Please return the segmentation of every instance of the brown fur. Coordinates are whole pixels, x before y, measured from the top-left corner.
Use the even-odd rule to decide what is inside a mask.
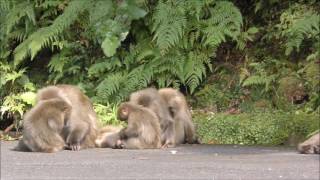
[[[298,145],[298,148],[297,146],[299,152],[305,154],[320,154],[320,133],[318,133],[314,135],[302,143]]]
[[[119,140],[120,140],[119,132],[122,128],[121,127],[111,126],[106,126],[99,130],[98,136],[95,142],[97,147],[104,148],[116,148],[117,142]]]
[[[93,106],[88,97],[83,94],[80,89],[75,86],[69,85],[59,85],[55,86],[49,86],[39,90],[37,94],[37,103],[36,107],[40,106],[41,107],[43,102],[52,100],[53,99],[58,99],[69,105],[72,108],[65,122],[62,132],[60,133],[68,149],[75,150],[79,150],[84,148],[88,148],[95,147],[95,140],[97,136],[97,127],[96,122],[97,118]],[[48,121],[44,111],[37,108],[39,111],[31,114],[33,121],[30,121],[29,118],[25,118],[27,122],[32,122],[32,126],[28,126],[24,128],[24,135],[28,136],[28,139],[33,139],[33,141],[38,141],[37,138],[45,139],[50,138],[50,134],[42,133],[46,127],[43,122]],[[51,109],[51,105],[44,107],[41,109],[49,110]],[[33,146],[27,141],[22,141],[29,146]],[[38,143],[43,143],[41,142],[35,142]]]
[[[132,93],[130,97],[130,102],[134,103],[135,104],[141,105],[153,111],[157,116],[159,120],[161,128],[161,140],[163,147],[174,147],[175,145],[175,128],[174,121],[171,116],[168,108],[167,107],[165,102],[161,97],[156,89],[152,88],[148,88]]]
[[[175,140],[177,144],[188,143],[192,144],[193,143],[199,143],[199,141],[196,137],[195,133],[195,129],[194,125],[192,121],[192,117],[186,100],[183,94],[177,90],[172,88],[163,88],[157,91],[159,92],[159,93],[166,103],[175,122],[175,135],[176,139]]]
[[[65,145],[63,137],[61,135],[65,123],[69,116],[71,110],[71,106],[64,101],[60,99],[56,98],[51,98],[53,99],[43,100],[38,102],[30,111],[25,114],[23,122],[24,131],[23,132],[23,136],[15,150],[22,151],[47,152],[55,152],[59,151],[63,149]]]
[[[127,102],[121,104],[118,110],[117,114],[119,119],[128,122],[128,126],[119,132],[120,140],[117,144],[117,147],[129,149],[134,149],[157,148],[161,148],[161,131],[159,121],[155,113],[149,109],[139,105],[133,103]]]

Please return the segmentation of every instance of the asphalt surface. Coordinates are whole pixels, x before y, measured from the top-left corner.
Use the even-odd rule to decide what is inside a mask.
[[[66,151],[55,153],[40,153],[18,152],[11,150],[18,142],[1,142],[1,180],[18,180],[22,179],[35,180],[76,180],[80,179],[91,180],[116,179],[156,179],[160,180],[169,179],[202,179],[207,180],[233,179],[237,180],[266,179],[274,180],[279,179],[284,179],[297,180],[304,179],[308,180],[319,179],[319,155],[308,155],[298,154],[294,148],[280,147],[263,147],[243,146],[221,145],[185,145],[175,148],[151,150],[135,150],[93,149],[83,150],[78,152]]]

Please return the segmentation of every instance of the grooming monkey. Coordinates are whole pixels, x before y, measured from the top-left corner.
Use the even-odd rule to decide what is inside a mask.
[[[320,154],[320,133],[318,133],[314,135],[305,141],[303,143],[299,144],[297,148],[300,153],[307,154]]]
[[[121,104],[118,109],[117,115],[119,120],[127,121],[128,125],[126,128],[122,129],[119,133],[120,140],[117,141],[117,148],[134,149],[157,148],[161,148],[161,131],[159,121],[155,113],[149,109],[139,105],[130,102],[126,102]]]
[[[64,140],[61,135],[65,122],[69,117],[71,109],[70,105],[64,101],[58,98],[52,98],[52,99],[40,101],[28,112],[24,115],[23,126],[24,127],[23,136],[15,150],[22,151],[46,152],[50,153],[59,151],[64,149],[65,144]]]
[[[159,94],[157,90],[154,88],[148,88],[132,93],[130,97],[130,101],[131,103],[141,105],[153,111],[156,115],[160,123],[161,131],[161,139],[162,147],[174,147],[175,145],[175,126],[174,121],[170,114],[169,110],[167,107],[166,103]]]
[[[176,144],[180,144],[187,143],[191,144],[195,143],[199,143],[199,141],[196,137],[195,133],[195,129],[194,125],[192,121],[192,117],[186,100],[183,94],[177,90],[172,88],[163,88],[158,90],[159,93],[166,103],[167,107],[168,107],[172,117],[173,117],[175,124],[175,138]]]
[[[88,97],[83,94],[77,86],[65,85],[58,85],[56,86],[49,86],[39,90],[37,94],[37,104],[28,114],[24,119],[24,129],[22,142],[18,144],[17,150],[21,150],[25,149],[24,144],[30,151],[37,151],[46,152],[48,151],[35,148],[39,144],[47,143],[51,145],[51,149],[57,149],[61,150],[61,143],[56,147],[54,140],[50,140],[50,136],[56,136],[60,135],[64,142],[67,148],[76,151],[85,148],[95,147],[95,140],[97,136],[96,114]],[[50,122],[52,122],[46,112],[55,109],[50,105],[43,106],[44,102],[52,100],[53,99],[57,99],[68,105],[71,109],[66,113],[62,113],[59,111],[52,111],[55,116],[64,116],[64,122],[62,131],[47,131],[47,133],[42,132],[51,127]]]

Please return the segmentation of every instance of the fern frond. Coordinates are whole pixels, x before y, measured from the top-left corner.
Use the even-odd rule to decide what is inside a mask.
[[[205,44],[214,47],[216,47],[221,43],[226,41],[226,37],[230,37],[234,40],[236,40],[240,33],[241,27],[243,22],[241,13],[239,10],[233,3],[225,1],[218,1],[214,7],[210,9],[211,14],[211,18],[204,20],[203,21],[204,30],[203,31],[206,36],[205,40]]]
[[[115,73],[111,74],[106,78],[98,85],[96,89],[97,91],[97,96],[106,101],[110,101],[119,102],[124,99],[120,96],[121,94],[122,93],[118,93],[122,90],[122,83],[126,80],[127,76],[127,75],[121,72],[117,72],[119,73]]]
[[[154,32],[154,39],[156,40],[156,44],[158,45],[161,50],[166,51],[171,47],[178,43],[181,38],[182,38],[186,25],[187,21],[184,8],[183,7],[183,3],[178,3],[174,5],[171,1],[166,2],[160,1],[156,8],[155,12],[153,16],[154,23],[152,29],[153,34]]]
[[[319,31],[320,23],[320,15],[318,14],[313,14],[311,15],[298,20],[297,21],[292,27],[289,32],[287,38],[286,49],[285,54],[288,55],[295,49],[299,52],[300,45],[301,45],[303,40],[307,38],[314,38],[318,43],[320,39],[319,34],[320,36],[320,29]]]
[[[54,20],[53,24],[47,27],[41,28],[31,35],[14,50],[14,61],[16,65],[20,63],[23,59],[30,55],[32,60],[36,55],[42,48],[50,46],[52,42],[57,41],[64,30],[72,24],[77,18],[80,13],[84,11],[87,7],[87,1],[73,1],[65,8],[64,13]]]
[[[106,71],[112,71],[117,68],[122,66],[121,62],[117,58],[113,58],[109,59],[109,58],[107,59],[102,59],[102,62],[99,62],[94,64],[89,67],[88,72],[89,77],[99,77],[100,75],[101,74]]]
[[[6,11],[10,9],[10,6],[11,0],[1,0],[0,3],[0,10],[2,11]]]
[[[36,24],[34,8],[34,3],[25,2],[14,4],[14,5],[12,9],[11,8],[9,13],[8,13],[4,23],[6,27],[6,33],[9,34],[14,26],[23,18],[26,17],[34,24]]]
[[[245,87],[256,85],[264,85],[266,84],[266,80],[265,77],[263,77],[259,75],[253,75],[244,80],[242,86]]]

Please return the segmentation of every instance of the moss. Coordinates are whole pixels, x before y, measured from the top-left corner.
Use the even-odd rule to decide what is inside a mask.
[[[244,113],[236,115],[219,114],[209,115],[195,115],[195,122],[197,126],[197,132],[203,143],[226,144],[242,144],[251,145],[255,144],[272,145],[277,145],[285,143],[293,136],[298,137],[304,137],[315,130],[319,129],[319,114],[291,113],[276,111],[272,111],[270,112],[266,112]]]

